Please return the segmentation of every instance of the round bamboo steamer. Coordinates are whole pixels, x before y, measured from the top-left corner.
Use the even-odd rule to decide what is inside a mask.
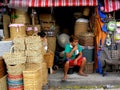
[[[74,35],[78,36],[82,33],[86,33],[88,30],[88,20],[86,19],[80,18],[76,20],[74,31]]]
[[[20,36],[21,37],[27,36],[26,35],[26,28],[24,24],[11,24],[9,25],[10,29],[10,38],[13,39],[16,37]]]

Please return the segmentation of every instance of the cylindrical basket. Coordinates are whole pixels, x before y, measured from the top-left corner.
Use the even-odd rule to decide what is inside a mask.
[[[26,36],[26,32],[25,25],[23,24],[11,24],[9,25],[10,29],[10,38],[13,39],[18,36],[21,36],[22,37]]]
[[[47,64],[47,67],[50,68],[53,66],[54,58],[54,53],[52,51],[48,51],[44,56],[44,59]]]
[[[79,35],[79,41],[80,45],[85,46],[94,46],[94,34],[92,33],[90,33],[86,32],[88,33],[83,33]]]
[[[88,31],[88,20],[86,19],[80,18],[76,21],[74,31],[74,35],[78,36],[82,33],[84,33]]]
[[[48,48],[52,51],[55,52],[56,46],[56,37],[47,37],[48,44]]]
[[[26,68],[23,72],[23,76],[24,80],[23,78],[24,82],[24,90],[42,90],[42,77],[41,79],[42,75],[42,70],[40,69],[42,69],[38,64],[28,63],[26,64]]]
[[[42,78],[42,86],[46,85],[48,82],[48,72],[47,65],[44,61],[42,64],[42,75],[43,73]]]

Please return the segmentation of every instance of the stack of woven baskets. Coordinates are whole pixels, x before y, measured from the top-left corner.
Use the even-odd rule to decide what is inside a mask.
[[[81,46],[82,44],[83,50],[83,56],[86,57],[87,61],[86,68],[85,66],[86,70],[85,72],[88,73],[93,73],[93,69],[94,57],[94,34],[89,32],[85,32],[87,33],[83,33],[79,35],[79,42]]]
[[[10,53],[5,53],[3,56],[4,59],[7,67],[8,77],[7,76],[8,80],[8,86],[9,90],[11,90],[16,89],[16,90],[18,89],[22,90],[24,89],[23,84],[23,70],[25,70],[26,57],[24,53],[25,47],[24,43],[24,39],[22,38],[17,38],[13,40],[14,44],[11,48]],[[12,51],[14,47],[14,52],[12,52]]]

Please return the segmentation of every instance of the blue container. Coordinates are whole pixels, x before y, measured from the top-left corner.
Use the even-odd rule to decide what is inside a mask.
[[[82,54],[83,52],[83,57],[86,57],[88,63],[89,62],[93,62],[94,60],[94,46],[82,46],[83,49]]]

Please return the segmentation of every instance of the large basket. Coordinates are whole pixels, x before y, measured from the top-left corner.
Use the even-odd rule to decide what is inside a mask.
[[[90,33],[86,32],[88,33],[83,33],[79,35],[79,41],[80,45],[85,46],[94,46],[94,34],[92,33]]]
[[[16,37],[21,36],[22,37],[26,36],[26,29],[24,24],[11,24],[9,25],[10,29],[10,38],[13,39]]]
[[[24,69],[25,71],[25,64],[18,64],[14,65],[7,65],[7,70],[8,74],[15,75],[23,74],[22,73]]]
[[[75,24],[74,33],[74,35],[78,36],[82,33],[84,33],[88,31],[88,20],[81,18],[77,20]]]
[[[0,81],[0,90],[8,90],[7,87],[7,81],[6,77],[8,76],[5,76],[1,78]]]
[[[25,52],[26,56],[35,57],[35,56],[39,56],[43,53],[39,50],[26,50]]]
[[[42,71],[40,66],[36,64],[31,63],[27,63],[26,66],[26,68],[23,72],[23,76],[24,80],[23,78],[24,82],[24,90],[42,90],[42,78],[41,80],[42,75]]]
[[[22,51],[26,49],[24,48],[26,48],[24,42],[23,44],[21,43],[17,44],[14,44],[14,50],[16,51],[20,51],[18,50]]]
[[[43,73],[42,78],[42,84],[43,86],[47,84],[48,82],[48,72],[47,65],[44,61],[42,64],[42,75]]]
[[[26,62],[26,56],[25,58],[24,53],[19,53],[21,52],[16,53],[12,52],[12,50],[14,46],[12,46],[10,52],[9,53],[5,53],[3,56],[4,59],[6,64],[10,65],[21,64]]]
[[[25,37],[18,36],[14,38],[13,41],[14,44],[24,44],[25,43],[24,39],[25,41]]]
[[[48,48],[52,51],[55,52],[56,48],[56,37],[47,37],[48,44]]]
[[[54,58],[54,53],[53,52],[49,50],[44,56],[44,59],[47,64],[47,67],[50,68],[53,66]]]

